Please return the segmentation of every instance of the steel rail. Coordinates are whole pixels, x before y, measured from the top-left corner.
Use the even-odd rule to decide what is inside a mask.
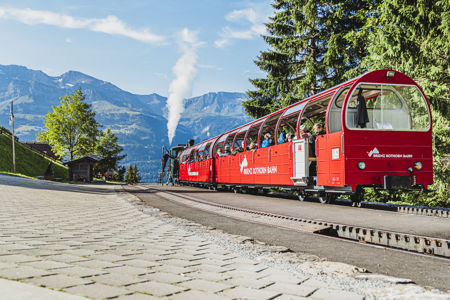
[[[158,189],[147,187],[146,189],[169,194],[173,196],[182,198],[199,203],[224,209],[242,212],[250,214],[280,219],[295,222],[319,226],[329,227],[329,230],[316,232],[317,234],[326,235],[333,235],[338,237],[381,246],[394,248],[421,253],[438,256],[446,258],[450,258],[450,240],[430,237],[406,233],[396,232],[385,230],[324,221],[297,217],[265,212],[218,203],[210,201],[198,199],[177,193],[166,191],[162,191]]]

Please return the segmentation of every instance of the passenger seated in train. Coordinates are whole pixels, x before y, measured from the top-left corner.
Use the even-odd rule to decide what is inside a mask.
[[[224,151],[224,156],[231,154],[230,147],[231,146],[226,145]]]
[[[262,148],[268,147],[273,145],[273,140],[271,139],[271,135],[270,133],[266,133],[264,136],[264,140],[261,145],[261,149]]]
[[[249,146],[248,149],[249,150],[256,151],[258,147],[257,148],[257,144],[253,141],[252,141]]]
[[[286,140],[285,133],[283,132],[281,132],[279,137],[278,140],[278,144],[280,144],[286,142]]]
[[[222,153],[221,148],[218,148],[215,156],[216,159],[222,156],[223,156]]]
[[[295,138],[293,133],[288,133],[287,136],[287,142],[292,142]]]
[[[306,132],[306,125],[301,125],[299,129],[300,133],[300,138],[304,139],[308,139],[310,137],[309,133]]]
[[[231,153],[233,155],[235,155],[240,152],[242,152],[245,150],[240,146],[236,147],[235,147]]]

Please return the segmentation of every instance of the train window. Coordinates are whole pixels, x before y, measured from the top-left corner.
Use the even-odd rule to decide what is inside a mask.
[[[283,118],[295,114],[298,116],[298,114],[304,107],[307,103],[306,101],[301,103],[300,103],[285,110],[282,116]]]
[[[263,141],[266,139],[264,138],[266,134],[270,134],[271,136],[270,140],[272,141],[267,144],[264,144],[265,147],[274,145],[275,133],[275,128],[277,124],[278,120],[282,114],[282,112],[281,112],[267,118],[264,123],[260,132],[260,139],[259,137],[260,147],[264,146],[263,145]]]
[[[277,143],[280,144],[288,141],[293,139],[296,133],[297,124],[298,118],[300,112],[307,103],[302,103],[285,111],[282,116],[277,130]]]
[[[425,131],[430,128],[430,117],[428,107],[426,101],[421,92],[416,86],[409,85],[369,84],[360,84],[353,92],[348,102],[346,112],[346,126],[352,129],[377,130],[414,130]]]
[[[226,139],[224,145],[224,154],[226,155],[231,153],[231,149],[233,145],[233,141],[236,134],[237,133],[230,133]]]
[[[235,138],[233,147],[232,151],[239,152],[245,151],[244,150],[244,142],[245,136],[247,132],[248,131],[244,131],[237,133]]]
[[[223,149],[224,141],[220,142],[218,142],[214,148],[214,155],[218,155],[217,154],[219,151],[221,156],[223,153]]]
[[[253,147],[253,145],[251,146],[252,143],[254,143],[254,147],[257,148],[258,148],[258,134],[262,123],[258,123],[250,127],[247,133],[245,140],[245,146],[246,150],[252,150],[249,148]]]
[[[211,143],[207,143],[209,144],[206,144],[205,149],[203,152],[203,156],[205,160],[206,159],[210,157],[209,154],[209,150],[211,146]]]
[[[307,105],[303,111],[301,119],[307,119],[314,124],[320,123],[324,125],[325,121],[326,111],[329,103],[333,95],[334,94],[331,94],[310,102]],[[307,128],[310,134],[311,132],[312,134],[312,128]]]
[[[342,131],[341,114],[342,106],[350,86],[346,86],[341,89],[338,93],[330,108],[328,116],[328,128],[330,133],[333,132],[338,132]]]

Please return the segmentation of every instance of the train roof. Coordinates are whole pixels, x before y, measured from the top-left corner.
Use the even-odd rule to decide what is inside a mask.
[[[236,131],[247,126],[252,127],[250,126],[261,122],[271,116],[286,110],[301,103],[317,100],[323,98],[323,97],[333,93],[337,90],[345,86],[359,82],[365,79],[371,79],[380,75],[381,74],[385,74],[389,71],[393,71],[397,74],[400,74],[400,76],[403,80],[401,81],[407,81],[404,83],[414,83],[414,81],[403,73],[394,70],[388,69],[381,69],[368,72],[353,78],[343,83],[337,85],[313,95],[308,97],[274,112],[252,121],[227,131],[219,135],[209,139],[201,142],[193,146],[186,149],[187,150],[197,147],[202,144],[210,142],[234,131]]]

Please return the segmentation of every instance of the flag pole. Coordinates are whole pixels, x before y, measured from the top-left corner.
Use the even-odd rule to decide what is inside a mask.
[[[16,169],[15,152],[15,139],[14,122],[13,105],[13,101],[11,101],[11,116],[12,134],[12,149],[13,167],[13,173],[16,173]]]

